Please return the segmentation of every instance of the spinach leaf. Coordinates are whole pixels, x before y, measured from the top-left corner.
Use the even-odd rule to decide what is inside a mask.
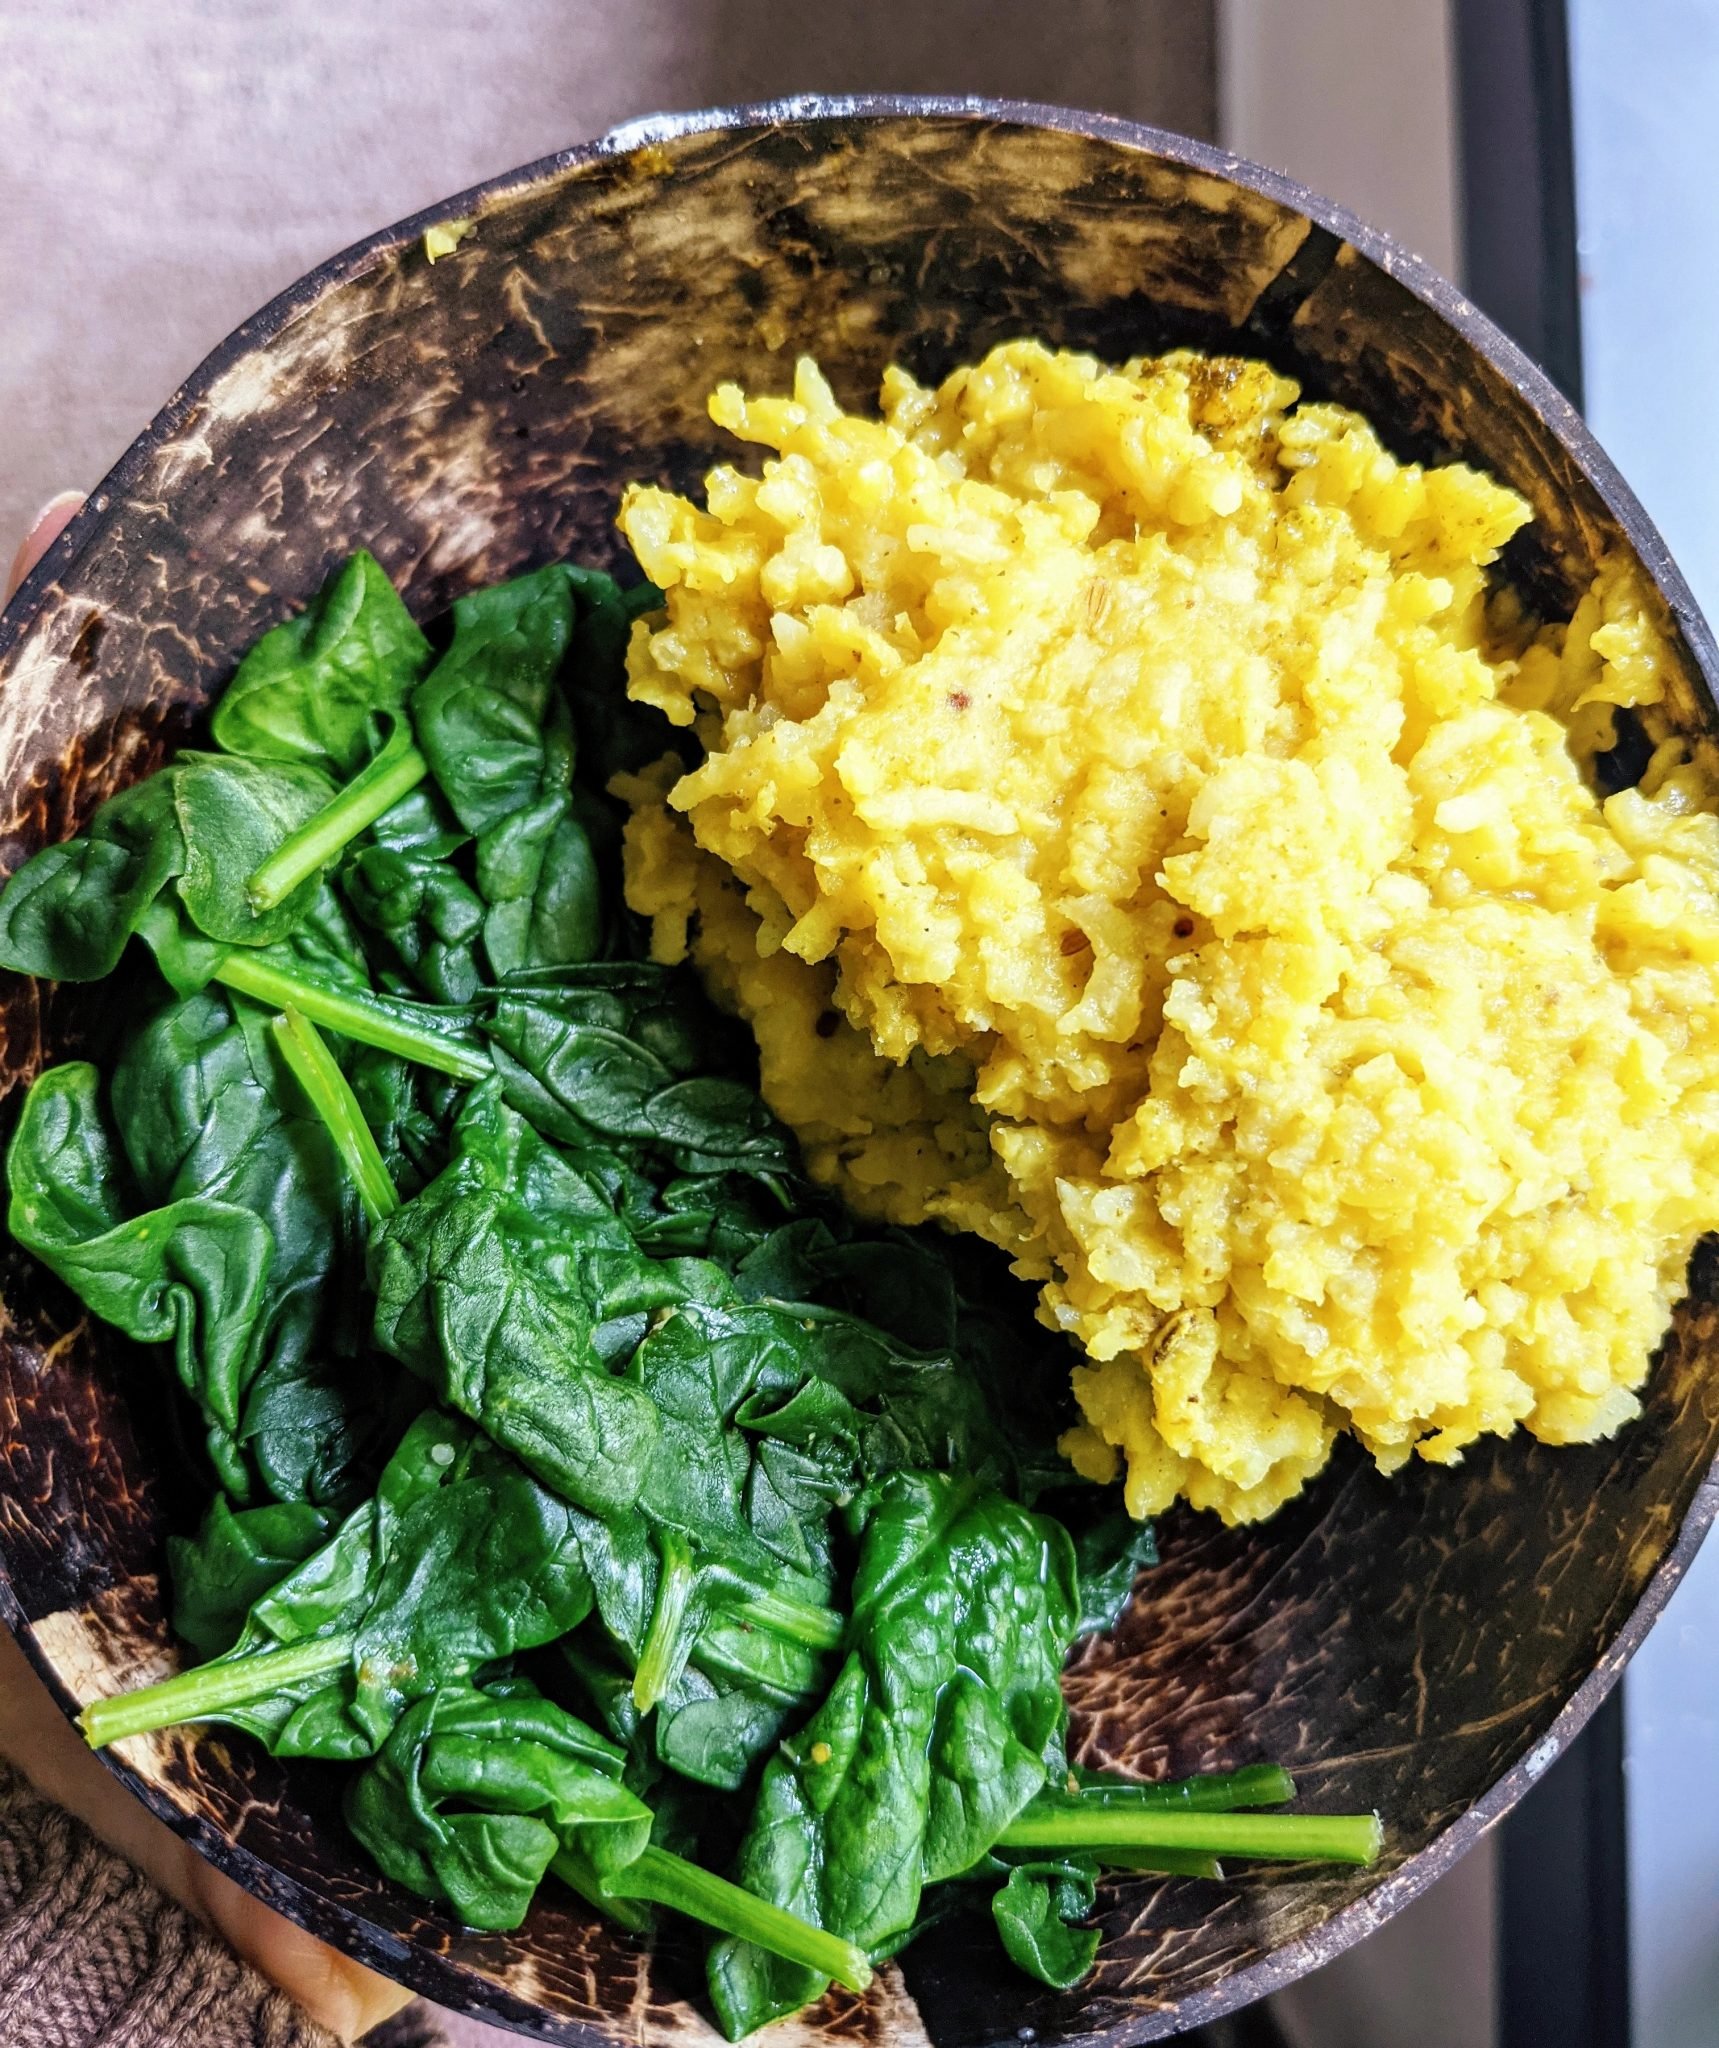
[[[485,905],[455,860],[470,841],[433,785],[423,784],[395,804],[375,823],[366,839],[351,850],[339,873],[342,896],[361,925],[387,948],[392,960],[433,1002],[468,1004],[489,979],[481,945]]]
[[[265,1281],[244,1364],[236,1422],[196,1384],[189,1389],[234,1437],[234,1448],[278,1499],[350,1500],[357,1486],[357,1469],[385,1419],[387,1383],[346,1366],[366,1349],[368,1334],[357,1297],[362,1261],[351,1193],[327,1133],[280,1062],[260,1011],[209,991],[162,1008],[134,1035],[115,1066],[110,1097],[135,1186],[146,1205],[167,1205],[193,1197],[222,1202],[264,1226],[269,1248]]]
[[[216,744],[229,753],[261,760],[303,763],[344,778],[358,769],[378,744],[384,719],[402,714],[407,696],[428,665],[430,648],[377,561],[361,550],[336,571],[305,611],[268,632],[246,656],[216,707],[211,727]]]
[[[676,1175],[659,1188],[641,1176],[638,1183],[646,1198],[629,1213],[629,1224],[639,1245],[661,1257],[681,1253],[699,1256],[734,1274],[744,1259],[782,1225],[783,1199],[781,1186],[774,1175],[763,1182],[738,1173]]]
[[[234,1511],[223,1494],[214,1495],[196,1537],[169,1536],[168,1546],[174,1633],[204,1656],[219,1655],[237,1640],[251,1605],[323,1544],[330,1532],[333,1518],[328,1510],[303,1501],[277,1502]]]
[[[593,1598],[579,1519],[566,1503],[539,1485],[513,1460],[480,1437],[462,1447],[453,1478],[435,1494],[413,1498],[389,1526],[390,1503],[379,1494],[378,1567],[368,1606],[355,1631],[356,1716],[379,1738],[408,1703],[428,1689],[565,1634],[589,1613]],[[452,1433],[452,1418],[438,1417],[431,1427]]]
[[[882,1329],[908,1347],[930,1351],[954,1346],[959,1330],[958,1299],[948,1262],[913,1232],[889,1229],[861,1234],[839,1216],[804,1215],[779,1226],[749,1251],[736,1267],[736,1282],[748,1297],[823,1304],[839,1308]]]
[[[596,874],[588,840],[573,810],[574,741],[570,715],[555,682],[573,634],[574,600],[567,568],[556,564],[455,603],[453,643],[411,698],[411,716],[418,744],[459,823],[475,840],[476,886],[485,903],[484,942],[492,973],[499,978],[535,966],[588,959],[600,944],[602,923]]]
[[[760,1386],[805,1375],[799,1326],[776,1312],[726,1300],[689,1298],[660,1318],[632,1355],[626,1375],[650,1396],[661,1418],[661,1434],[633,1517],[625,1602],[604,1600],[605,1564],[590,1560],[607,1642],[581,1653],[579,1667],[600,1713],[619,1738],[633,1738],[643,1709],[657,1708],[649,1732],[654,1754],[663,1764],[701,1783],[736,1790],[791,1717],[816,1698],[842,1623],[826,1606],[832,1577],[827,1526],[835,1499],[851,1481],[850,1461],[838,1450],[832,1467],[758,1438],[737,1424],[737,1413]],[[707,1268],[702,1283],[712,1295],[721,1291],[721,1275]],[[628,1691],[623,1705],[604,1672]]]
[[[571,567],[568,573],[579,602],[579,620],[565,678],[578,732],[579,755],[590,787],[601,792],[615,774],[638,771],[672,749],[684,753],[690,766],[694,741],[684,729],[672,726],[660,710],[631,700],[624,686],[625,653],[635,621],[662,607],[662,591],[645,582],[624,591],[607,575],[587,568]]]
[[[913,1927],[924,1885],[969,1870],[1041,1787],[1065,1771],[1060,1670],[1076,1621],[1073,1547],[1059,1525],[945,1474],[902,1474],[885,1479],[864,1501],[847,1657],[828,1695],[806,1726],[767,1765],[737,1869],[741,1885],[871,1952]],[[800,2007],[824,1988],[815,1975],[740,1941],[722,1941],[712,1949],[709,1973],[713,2001],[732,2038]]]
[[[632,1862],[650,1840],[652,1812],[621,1781],[624,1753],[562,1709],[541,1697],[446,1684],[405,1711],[377,1758],[352,1782],[345,1805],[349,1825],[386,1876],[449,1908],[467,1926],[503,1930],[517,1928],[550,1861],[563,1846],[578,1848],[596,1869]]]
[[[260,946],[286,937],[311,909],[320,894],[315,876],[298,886],[276,907],[259,913],[247,894],[247,879],[290,830],[314,815],[333,791],[327,776],[302,764],[183,753],[166,773],[172,790],[185,852],[177,883],[179,897],[190,920],[204,936],[221,942]]]
[[[238,1498],[247,1497],[252,1483],[236,1441],[257,1328],[267,1308],[272,1239],[262,1219],[230,1203],[194,1194],[136,1215],[125,1213],[119,1168],[98,1099],[99,1077],[92,1065],[73,1063],[46,1070],[32,1085],[7,1155],[10,1235],[67,1283],[91,1311],[138,1341],[171,1345],[177,1377],[205,1415],[211,1456],[223,1485]]]
[[[607,1541],[587,1544],[585,1554],[595,1590],[597,1614],[561,1646],[568,1673],[591,1709],[616,1740],[627,1745],[639,1763],[662,1761],[697,1782],[733,1789],[774,1735],[749,1740],[747,1732],[766,1709],[778,1723],[786,1707],[808,1704],[817,1692],[817,1655],[721,1608],[707,1612],[704,1591],[689,1571],[685,1590],[697,1597],[679,1605],[674,1639],[662,1645],[671,1668],[663,1674],[659,1697],[640,1707],[638,1677],[641,1660],[658,1640],[665,1585],[656,1545],[644,1516],[636,1514],[598,1525]],[[792,1698],[782,1697],[784,1676],[790,1683],[805,1674]],[[726,1636],[742,1647],[725,1647]]]
[[[253,1602],[239,1639],[227,1654],[170,1680],[86,1709],[85,1728],[94,1743],[187,1720],[218,1719],[245,1728],[278,1754],[347,1759],[373,1754],[411,1702],[518,1652],[559,1638],[585,1617],[593,1599],[573,1512],[459,1420],[430,1409],[413,1422],[383,1472],[375,1495],[348,1516],[330,1540]]]
[[[340,896],[326,880],[308,897],[305,910],[281,946],[270,949],[291,962],[295,971],[309,976],[325,987],[370,991],[371,973],[364,946]]]
[[[197,933],[225,944],[264,945],[286,936],[319,906],[316,882],[305,882],[274,910],[258,914],[246,896],[246,877],[287,831],[317,810],[332,785],[309,767],[185,753],[178,761],[99,807],[87,836],[42,851],[14,876],[0,895],[0,964],[58,979],[95,980],[114,970],[127,942],[167,891],[174,895]]]
[[[94,812],[87,835],[42,850],[11,877],[0,896],[0,967],[62,981],[97,980],[112,972],[143,914],[185,865],[186,853],[170,777],[157,774],[109,799]]]
[[[122,1148],[112,1140],[93,1068],[52,1069],[33,1088],[8,1155],[12,1234],[59,1273],[92,1311],[140,1340],[171,1345],[177,1377],[202,1414],[209,1452],[222,1487],[239,1503],[277,1499],[343,1505],[363,1494],[377,1445],[398,1422],[393,1374],[353,1368],[369,1347],[368,1311],[360,1297],[363,1255],[351,1191],[326,1130],[284,1068],[259,1010],[213,989],[155,1009],[124,1045],[114,1069],[109,1100]]]
[[[458,600],[453,608],[454,632],[450,646],[415,692],[411,703],[412,726],[437,782],[462,829],[478,840],[535,803],[542,794],[544,763],[543,723],[553,700],[557,675],[573,634],[573,602],[566,569],[556,564]]]
[[[640,1389],[610,1375],[591,1340],[598,1319],[587,1302],[552,1284],[543,1267],[548,1234],[525,1186],[512,1183],[508,1147],[496,1143],[494,1084],[485,1084],[455,1126],[455,1156],[438,1178],[380,1227],[370,1243],[376,1342],[429,1382],[441,1399],[473,1420],[568,1500],[600,1514],[629,1508],[639,1495],[657,1440],[659,1421],[654,1405]]]
[[[796,1330],[804,1367],[799,1385],[779,1395],[763,1387],[739,1409],[736,1420],[748,1433],[825,1461],[837,1456],[841,1495],[852,1493],[858,1482],[901,1469],[958,1470],[1002,1484],[1014,1478],[1019,1448],[1014,1434],[964,1360],[951,1349],[918,1353],[851,1315],[814,1305],[757,1304],[779,1327]]]
[[[827,1684],[828,1653],[786,1636],[716,1605],[705,1615],[692,1640],[687,1666],[657,1707],[654,1734],[655,1755],[664,1766],[698,1783],[731,1792],[742,1789],[757,1763]]]
[[[566,1143],[611,1143],[688,1175],[746,1174],[774,1186],[798,1174],[792,1140],[744,1081],[711,1072],[712,1015],[686,978],[648,963],[601,963],[516,985],[499,995],[486,1026],[509,1102],[548,1136]]]
[[[1057,1499],[1057,1512],[1074,1538],[1080,1589],[1080,1635],[1100,1633],[1114,1628],[1127,1604],[1139,1569],[1159,1562],[1153,1523],[1136,1521],[1105,1492],[1073,1494],[1065,1490]]]
[[[674,1262],[686,1293],[659,1313],[624,1369],[661,1416],[661,1435],[637,1504],[654,1525],[684,1535],[706,1565],[720,1562],[762,1592],[772,1581],[803,1604],[822,1601],[832,1581],[830,1514],[869,1480],[896,1469],[935,1465],[992,1473],[1007,1468],[1008,1449],[954,1357],[908,1352],[877,1330],[837,1311],[741,1300],[719,1268],[687,1260]]]
[[[761,1581],[786,1566],[810,1582],[796,1594],[818,1602],[830,1583],[826,1520],[845,1473],[826,1479],[822,1467],[794,1503],[813,1517],[804,1523],[781,1519],[755,1498],[756,1441],[742,1422],[750,1405],[805,1383],[810,1368],[803,1329],[780,1311],[715,1295],[722,1276],[710,1270],[711,1299],[688,1301],[664,1314],[637,1348],[627,1368],[627,1377],[647,1393],[661,1418],[661,1435],[641,1492],[640,1506],[656,1525],[676,1530],[706,1554],[746,1568]]]
[[[672,1815],[660,1820],[619,1779],[620,1753],[556,1706],[517,1682],[484,1690],[448,1688],[408,1712],[379,1758],[354,1785],[348,1807],[351,1824],[388,1874],[452,1908],[469,1924],[504,1929],[518,1925],[547,1866],[607,1914],[638,1930],[646,1924],[640,1903],[663,1904],[715,1928],[746,1936],[780,1957],[834,1975],[857,1992],[870,1982],[869,1966],[857,1950],[686,1861],[652,1837],[675,1832]]]
[[[362,1115],[375,1140],[390,1178],[403,1198],[409,1199],[440,1173],[449,1157],[451,1128],[463,1093],[457,1083],[372,1046],[351,1045],[346,1070]]]
[[[261,1356],[247,1389],[237,1434],[237,1450],[258,1478],[250,1496],[272,1494],[279,1500],[305,1499],[344,1508],[360,1493],[374,1467],[375,1450],[398,1415],[396,1379],[345,1354],[287,1358],[278,1353]]]
[[[1068,1989],[1079,1983],[1092,1968],[1100,1941],[1100,1930],[1077,1925],[1091,1915],[1096,1899],[1096,1864],[1093,1858],[1070,1857],[1023,1862],[1012,1868],[1004,1885],[993,1895],[992,1910],[998,1933],[1010,1958],[1025,1973],[1054,1988]]]
[[[486,919],[482,898],[445,859],[416,849],[374,844],[357,850],[342,875],[343,893],[361,922],[390,945],[395,956],[433,1002],[466,1005],[474,999],[487,978],[477,950]]]

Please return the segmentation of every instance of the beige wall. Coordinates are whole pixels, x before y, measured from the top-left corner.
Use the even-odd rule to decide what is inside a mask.
[[[1454,143],[1452,37],[1448,0],[1217,0],[1220,59],[1220,132],[1227,147],[1295,176],[1395,235],[1449,277],[1458,272],[1457,173]]]
[[[0,0],[0,560],[33,510],[59,486],[90,487],[204,353],[270,296],[340,246],[444,195],[641,113],[817,89],[985,93],[1096,107],[1209,137],[1216,119],[1210,0],[726,0],[120,0]]]

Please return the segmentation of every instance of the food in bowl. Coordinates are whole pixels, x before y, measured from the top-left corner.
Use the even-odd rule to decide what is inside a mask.
[[[1671,653],[1653,600],[1622,564],[1605,564],[1569,622],[1536,621],[1495,570],[1528,505],[1472,468],[1398,463],[1355,412],[1311,404],[1266,364],[1179,354],[1114,367],[1021,341],[927,389],[890,370],[878,420],[844,413],[809,362],[786,399],[717,391],[712,417],[768,454],[760,476],[713,470],[702,506],[647,485],[629,492],[621,524],[667,610],[634,623],[629,690],[696,737],[697,754],[629,781],[628,892],[665,962],[687,957],[758,1038],[763,1096],[800,1138],[810,1172],[862,1215],[983,1235],[1041,1287],[1041,1318],[1083,1345],[1067,1454],[1146,1517],[1181,1496],[1234,1522],[1266,1516],[1303,1486],[1347,1429],[1387,1471],[1520,1426],[1551,1444],[1601,1437],[1629,1420],[1698,1236],[1719,1220],[1719,844],[1713,743],[1678,736],[1662,710]],[[1641,752],[1631,787],[1602,790],[1620,735]]]
[[[1260,1814],[1294,1789],[1270,1763],[1155,1785],[1070,1772],[1060,1674],[1073,1642],[1115,1618],[1151,1538],[1052,1452],[1057,1384],[1027,1306],[955,1240],[862,1223],[804,1177],[793,1140],[756,1095],[749,1042],[713,1010],[688,970],[650,961],[619,889],[623,807],[605,791],[659,757],[674,728],[622,689],[628,627],[660,594],[560,563],[462,599],[434,646],[363,553],[241,662],[198,748],[98,807],[85,833],[28,861],[0,894],[0,963],[51,979],[112,982],[99,1058],[50,1067],[33,1081],[7,1154],[11,1235],[122,1332],[157,1346],[202,1434],[208,1512],[169,1545],[175,1629],[205,1662],[83,1710],[96,1745],[193,1720],[229,1723],[280,1754],[345,1765],[350,1827],[383,1872],[476,1928],[516,1928],[547,1876],[634,1930],[662,1906],[709,1929],[711,2002],[733,2036],[868,1974],[952,1898],[977,1899],[1020,1967],[1059,1986],[1091,1967],[1096,1873],[1108,1865],[1214,1877],[1217,1855],[1368,1862],[1380,1847],[1374,1816]]]
[[[1387,1466],[1515,1425],[1570,1440],[1625,1420],[1694,1233],[1713,1221],[1714,768],[1664,721],[1660,625],[1625,575],[1607,568],[1568,627],[1534,621],[1492,572],[1523,505],[1475,472],[1396,464],[1354,415],[1310,406],[1264,365],[1175,356],[1116,369],[1021,343],[927,392],[892,373],[880,423],[843,414],[808,364],[790,401],[717,394],[716,416],[775,451],[759,479],[714,472],[705,509],[641,486],[621,515],[650,584],[557,563],[463,600],[432,644],[365,554],[250,652],[215,708],[208,737],[22,868],[0,896],[0,963],[59,980],[124,979],[105,1052],[37,1077],[8,1154],[12,1234],[114,1325],[161,1348],[203,1431],[213,1499],[170,1555],[177,1632],[206,1662],[84,1710],[95,1743],[205,1719],[346,1767],[351,1827],[384,1872],[476,1927],[515,1927],[547,1877],[634,1929],[663,1906],[710,1929],[711,2002],[734,2036],[867,1974],[953,1899],[978,1899],[1021,1968],[1061,1986],[1091,1966],[1093,1883],[1105,1866],[1213,1876],[1218,1856],[1371,1859],[1374,1817],[1259,1814],[1293,1789],[1269,1762],[1152,1786],[1069,1771],[1060,1671],[1074,1642],[1113,1620],[1151,1546],[1147,1516],[1181,1496],[1238,1521],[1271,1511],[1351,1428]],[[1582,778],[1633,737],[1645,771],[1602,803]]]

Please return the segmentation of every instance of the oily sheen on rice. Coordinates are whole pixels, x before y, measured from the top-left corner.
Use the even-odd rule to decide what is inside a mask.
[[[1719,1223],[1719,824],[1705,807],[1715,778],[1659,710],[1670,655],[1648,600],[1621,566],[1606,566],[1569,624],[1538,625],[1486,573],[1529,508],[1473,469],[1399,464],[1354,412],[1311,404],[1265,365],[1180,354],[1117,368],[1017,342],[929,391],[890,371],[878,421],[844,414],[810,362],[786,399],[716,392],[712,417],[770,452],[759,481],[722,467],[707,478],[707,510],[656,488],[630,492],[620,522],[667,609],[634,629],[630,691],[698,732],[706,757],[691,774],[670,762],[629,784],[628,891],[665,959],[691,953],[719,997],[753,1024],[767,1099],[802,1136],[811,1168],[867,1214],[981,1231],[1042,1286],[1042,1318],[1080,1344],[1068,1456],[1095,1478],[1125,1467],[1129,1506],[1146,1516],[1180,1495],[1236,1521],[1268,1514],[1319,1469],[1346,1428],[1388,1469],[1521,1425],[1554,1444],[1600,1436],[1628,1420],[1699,1231]],[[1597,802],[1582,768],[1630,704],[1660,743],[1641,788]]]

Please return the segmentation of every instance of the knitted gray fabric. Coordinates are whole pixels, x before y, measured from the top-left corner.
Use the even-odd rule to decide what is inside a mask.
[[[11,2048],[339,2048],[336,2038],[243,1963],[228,1947],[66,1813],[42,1801],[22,1778],[0,1764],[0,2043]]]

